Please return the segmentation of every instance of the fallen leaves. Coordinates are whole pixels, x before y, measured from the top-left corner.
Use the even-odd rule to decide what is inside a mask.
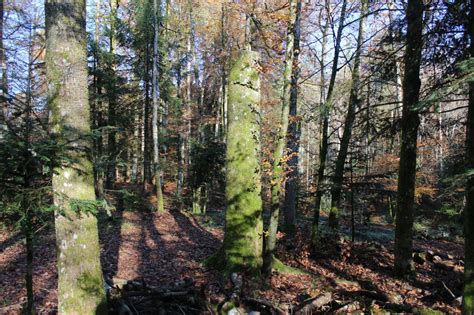
[[[291,241],[291,247],[286,246],[285,235],[281,234],[277,255],[285,264],[306,271],[301,274],[287,274],[273,273],[269,287],[263,287],[257,282],[245,282],[241,293],[250,300],[262,300],[282,309],[291,309],[330,291],[335,302],[325,306],[335,312],[371,311],[375,313],[391,307],[400,311],[418,308],[429,308],[448,313],[459,313],[459,305],[453,297],[460,296],[462,288],[462,245],[443,241],[416,240],[414,244],[418,252],[430,253],[417,266],[417,278],[408,280],[393,278],[391,268],[393,264],[392,243],[359,242],[325,239],[318,258],[311,256],[308,242],[309,226],[302,226],[295,239]],[[202,288],[211,304],[222,302],[228,289],[217,272],[205,268],[202,262],[219,248],[224,234],[220,226],[209,227],[208,221],[183,212],[170,210],[162,215],[145,211],[135,211],[115,212],[114,217],[101,226],[102,264],[106,277],[117,277],[125,279],[143,281],[150,285],[161,285],[191,278]],[[5,244],[0,255],[0,300],[5,307],[10,307],[8,313],[19,313],[17,306],[23,302],[26,294],[24,287],[25,259],[21,238],[15,242],[8,242],[13,236],[4,231],[0,236],[1,245]],[[34,283],[37,311],[43,314],[55,314],[57,305],[54,231],[45,233],[35,247]]]

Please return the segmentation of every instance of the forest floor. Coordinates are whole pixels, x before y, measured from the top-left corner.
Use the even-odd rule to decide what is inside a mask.
[[[281,309],[297,308],[322,293],[331,292],[331,302],[319,310],[321,313],[356,310],[375,311],[387,309],[410,312],[425,309],[435,309],[447,313],[460,313],[460,308],[456,306],[455,297],[461,296],[462,282],[462,244],[452,242],[417,239],[414,244],[416,250],[427,254],[429,258],[416,264],[416,279],[402,280],[392,276],[393,255],[392,250],[393,244],[390,239],[351,242],[342,238],[335,241],[324,240],[323,256],[316,258],[310,256],[308,248],[309,224],[302,220],[297,237],[289,243],[282,234],[277,256],[286,264],[302,271],[298,273],[274,273],[269,286],[263,286],[256,282],[245,281],[242,292],[244,297],[265,301]],[[205,293],[211,304],[216,305],[223,302],[229,292],[229,281],[221,277],[218,273],[203,266],[202,262],[218,249],[223,237],[223,221],[221,212],[211,212],[207,215],[192,215],[187,212],[169,209],[163,214],[135,209],[134,211],[114,211],[112,218],[102,220],[100,231],[102,250],[102,265],[107,279],[114,278],[143,281],[150,285],[160,286],[191,278]],[[25,300],[26,292],[24,288],[25,260],[23,240],[20,235],[1,229],[0,234],[0,314],[18,314]],[[57,281],[54,232],[41,231],[35,246],[34,267],[34,289],[37,314],[55,314],[57,309]],[[393,232],[391,226],[379,226],[380,231]]]

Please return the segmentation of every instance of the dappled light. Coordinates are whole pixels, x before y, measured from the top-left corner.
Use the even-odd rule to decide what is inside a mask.
[[[474,314],[474,1],[371,0],[44,0],[0,1],[0,314],[111,314],[116,315],[173,314],[342,314],[349,313]]]

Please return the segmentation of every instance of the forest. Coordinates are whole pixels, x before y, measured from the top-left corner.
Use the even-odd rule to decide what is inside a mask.
[[[472,0],[49,0],[0,0],[0,314],[332,314],[355,313],[474,314],[474,4]]]

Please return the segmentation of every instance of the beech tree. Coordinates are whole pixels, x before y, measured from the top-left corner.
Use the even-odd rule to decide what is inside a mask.
[[[378,307],[384,311],[412,311],[421,306],[456,312],[453,300],[461,296],[461,271],[464,267],[464,313],[474,313],[474,217],[472,207],[473,83],[464,84],[472,73],[473,56],[472,1],[266,0],[96,0],[87,16],[85,0],[46,0],[46,38],[43,13],[34,0],[2,1],[0,8],[0,240],[2,271],[0,286],[11,283],[0,300],[0,311],[23,308],[25,312],[105,313],[105,292],[129,275],[135,279],[119,290],[111,289],[109,311],[182,313],[205,312],[211,307],[223,312],[283,309],[283,295],[296,313],[369,311]],[[385,267],[395,254],[394,270],[398,276],[412,275],[412,239],[418,238],[430,253],[413,255],[423,276],[434,280],[429,283],[393,278],[394,271]],[[362,287],[366,279],[374,279],[370,302],[366,292],[349,292],[340,286],[340,280],[359,281]],[[454,262],[440,272],[438,267],[461,256],[456,245],[450,250],[446,244],[461,245],[462,225],[465,229],[465,264]],[[215,285],[216,270],[231,275],[232,284],[220,290]],[[286,275],[293,268],[330,275],[321,279],[309,275]],[[447,295],[433,302],[438,282]],[[206,287],[200,291],[188,278],[196,277]],[[401,304],[407,282],[414,287]],[[395,246],[389,249],[381,243],[395,239]],[[315,298],[299,300],[302,290],[309,294]],[[206,259],[212,270],[205,270],[199,263]],[[56,302],[56,278],[58,282],[59,308]],[[48,268],[57,264],[58,276]],[[165,259],[175,267],[170,274]]]
[[[53,133],[62,147],[66,158],[54,171],[53,179],[54,203],[58,208],[55,218],[55,222],[58,256],[58,311],[63,314],[76,314],[79,310],[83,314],[105,314],[107,310],[99,254],[99,246],[97,222],[95,215],[95,197],[92,165],[89,155],[90,145],[88,137],[90,129],[87,76],[86,45],[86,31],[85,27],[86,9],[85,1],[46,0],[45,4],[46,24],[46,65],[48,90],[48,104],[50,112],[50,122]]]
[[[228,272],[245,270],[255,273],[259,273],[262,266],[262,237],[263,233],[260,168],[259,152],[260,148],[260,128],[259,124],[260,102],[260,82],[258,69],[259,53],[246,49],[234,63],[229,75],[228,98],[228,118],[226,162],[226,190],[225,235],[221,249],[210,259],[209,263]]]

